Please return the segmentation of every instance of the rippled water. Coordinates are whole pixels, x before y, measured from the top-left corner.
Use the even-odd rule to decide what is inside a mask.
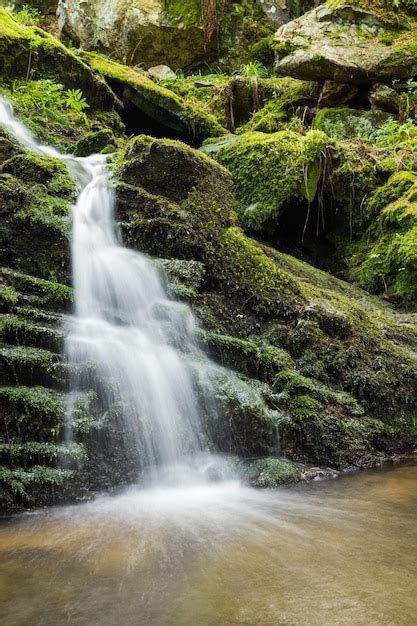
[[[233,482],[144,490],[133,489],[113,497],[104,497],[85,505],[55,509],[8,520],[0,525],[1,590],[1,624],[44,625],[70,624],[95,625],[258,625],[414,625],[417,619],[417,465],[380,472],[373,472],[274,491],[255,491]]]

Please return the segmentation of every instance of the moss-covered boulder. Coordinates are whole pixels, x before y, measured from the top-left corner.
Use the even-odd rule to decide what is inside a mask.
[[[59,3],[58,13],[61,25],[66,35],[85,49],[96,49],[108,53],[116,53],[116,57],[132,65],[140,63],[148,67],[163,63],[175,69],[187,65],[204,54],[205,39],[201,16],[200,2],[196,0],[169,0],[164,3],[159,0],[113,0],[110,13],[108,3],[96,0],[86,3],[79,0],[67,0]]]
[[[191,142],[201,140],[207,137],[221,135],[224,130],[214,116],[194,105],[188,103],[175,93],[149,79],[144,73],[115,62],[95,53],[84,53],[83,58],[93,70],[102,76],[123,101],[131,131],[142,132],[154,132],[157,136],[164,134],[170,136],[178,136]]]
[[[104,81],[97,77],[83,61],[56,39],[41,29],[36,27],[29,28],[19,23],[4,9],[0,8],[0,76],[5,83],[12,83],[15,79],[42,78],[48,78],[61,83],[70,88],[79,89],[90,99],[92,108],[106,110],[112,110],[116,102],[114,96]]]
[[[406,79],[415,75],[417,71],[416,52],[417,48],[417,28],[415,20],[406,13],[395,7],[391,0],[358,0],[354,2],[345,2],[345,0],[331,0],[282,27],[276,32],[276,40],[279,47],[276,70],[279,74],[292,76],[299,79],[324,81],[328,79],[346,83],[365,83],[373,81],[387,82],[397,79]]]
[[[300,481],[301,475],[299,467],[294,463],[284,458],[267,457],[252,461],[243,465],[241,469],[242,473],[251,485],[255,487],[271,488],[290,483]]]
[[[64,164],[58,159],[28,154],[18,154],[4,161],[0,169],[1,222],[0,241],[3,262],[10,267],[48,279],[67,280],[69,268],[68,240],[70,228],[69,208],[75,196],[75,186]]]
[[[337,139],[352,139],[356,138],[371,142],[376,139],[376,131],[382,126],[394,118],[389,113],[377,110],[365,111],[358,110],[340,107],[341,108],[324,108],[319,111],[315,117],[313,123],[313,128],[324,132],[330,137]]]
[[[363,221],[367,226],[359,239],[348,245],[348,255],[351,277],[363,287],[375,293],[383,294],[407,306],[415,306],[417,302],[417,176],[410,172],[399,172],[392,175],[384,186],[377,189],[365,203]]]
[[[267,134],[255,132],[242,134],[237,140],[222,147],[214,154],[215,158],[232,172],[242,222],[246,227],[259,232],[266,228],[269,223],[278,221],[283,209],[290,207],[294,211],[297,200],[312,201],[315,197],[322,172],[325,152],[331,144],[329,137],[320,131],[311,131],[304,136],[288,130],[271,134]]]

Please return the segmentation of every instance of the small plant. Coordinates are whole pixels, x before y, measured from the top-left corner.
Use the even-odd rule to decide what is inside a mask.
[[[36,9],[27,4],[22,7],[19,11],[13,13],[13,18],[18,22],[26,26],[37,26],[41,19],[41,13]]]
[[[66,93],[67,98],[66,103],[67,108],[74,112],[78,113],[82,113],[85,109],[89,108],[89,105],[81,90],[79,89],[69,89]]]
[[[258,79],[257,78],[265,77],[267,74],[267,70],[260,62],[255,60],[256,61],[251,61],[241,67],[240,71],[240,75],[245,77]]]

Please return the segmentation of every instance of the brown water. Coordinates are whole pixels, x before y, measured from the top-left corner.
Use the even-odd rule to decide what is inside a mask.
[[[6,625],[82,625],[222,626],[235,625],[258,626],[413,625],[417,624],[417,465],[381,472],[361,473],[335,480],[269,492],[249,490],[233,482],[208,486],[143,491],[133,490],[86,505],[51,510],[8,520],[0,526],[1,599],[0,622]]]

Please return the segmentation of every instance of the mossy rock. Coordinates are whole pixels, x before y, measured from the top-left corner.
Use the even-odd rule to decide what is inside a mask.
[[[70,228],[69,215],[70,206],[75,196],[75,186],[65,166],[59,159],[28,154],[15,155],[3,163],[0,172],[0,191],[3,221],[0,231],[0,243],[4,260],[11,267],[43,278],[64,281],[69,277],[68,241]],[[36,241],[36,255],[33,254],[33,245]]]
[[[346,108],[323,108],[316,115],[313,122],[313,128],[324,132],[330,137],[337,139],[352,139],[357,138],[362,140],[371,142],[376,139],[376,131],[382,126],[393,119],[391,114],[381,111],[363,111]]]
[[[307,106],[313,106],[317,103],[318,93],[316,84],[311,82],[297,80],[289,77],[280,78],[260,80],[260,95],[265,94],[265,99],[261,108],[254,112],[250,120],[238,130],[239,132],[256,131],[267,133],[273,133],[286,128],[287,123],[293,121],[297,113],[301,116]],[[268,93],[267,86],[271,82],[272,93]]]
[[[82,58],[96,72],[102,76],[120,97],[126,106],[132,107],[137,115],[147,116],[167,132],[172,132],[201,140],[207,137],[221,135],[224,131],[214,116],[193,105],[187,103],[182,98],[163,86],[157,84],[151,80],[142,72],[115,62],[95,53],[83,53]]]
[[[298,467],[295,463],[283,458],[267,457],[250,461],[241,466],[243,474],[250,484],[255,487],[272,488],[285,484],[296,482],[300,479],[300,472]]]
[[[224,146],[214,153],[216,160],[229,169],[233,177],[237,198],[239,202],[239,212],[243,225],[249,229],[260,232],[271,222],[277,223],[283,210],[295,201],[312,201],[316,194],[323,167],[323,155],[332,144],[331,139],[321,131],[312,131],[303,136],[289,130],[270,134],[252,132],[243,134],[235,141]]]
[[[84,157],[99,153],[111,149],[115,150],[114,142],[115,140],[113,133],[109,128],[97,131],[91,131],[87,133],[77,141],[74,152],[75,156]]]
[[[5,83],[10,83],[14,80],[26,78],[30,75],[32,79],[43,78],[50,78],[63,84],[69,88],[80,89],[88,99],[92,108],[104,110],[112,110],[116,102],[114,95],[103,80],[98,79],[83,61],[56,39],[41,29],[36,27],[30,28],[16,22],[10,14],[4,9],[0,8],[0,75]]]
[[[416,307],[417,301],[417,176],[408,172],[400,172],[392,175],[386,184],[375,191],[365,204],[365,217],[368,225],[362,237],[347,246],[351,278],[358,281],[360,285],[374,293],[382,293],[406,306]]]

